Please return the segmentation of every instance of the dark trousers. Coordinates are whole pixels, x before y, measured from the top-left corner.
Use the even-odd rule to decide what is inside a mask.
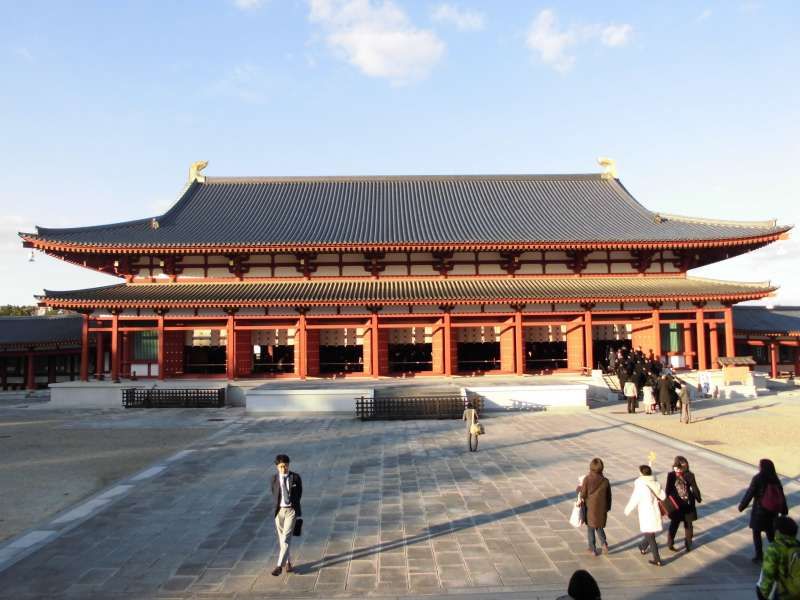
[[[767,539],[770,543],[774,542],[775,531],[774,529],[774,525],[771,521],[765,530],[757,529],[752,529],[754,547],[756,557],[760,559],[763,558],[763,547],[761,534],[763,530],[766,535]]]
[[[607,541],[605,533],[603,528],[594,528],[587,526],[587,537],[588,545],[589,549],[595,552],[597,552],[595,532],[601,544],[602,545],[607,545]]]
[[[478,438],[479,436],[474,434],[468,433],[468,447],[469,451],[473,452],[477,451],[478,445]]]
[[[671,519],[670,522],[668,532],[668,540],[671,546],[674,540],[681,523],[684,524],[685,543],[687,547],[691,545],[693,536],[693,525],[691,521],[686,521],[682,515],[679,515],[678,518]]]
[[[635,413],[636,408],[637,404],[637,400],[636,397],[627,397],[627,412],[630,413]]]
[[[643,533],[643,540],[639,547],[642,553],[646,553],[649,548],[650,550],[654,561],[660,561],[660,557],[656,540],[655,533]]]

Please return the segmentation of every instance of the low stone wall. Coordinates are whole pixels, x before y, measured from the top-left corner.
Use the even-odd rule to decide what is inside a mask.
[[[301,389],[279,389],[266,387],[249,390],[246,395],[246,413],[252,414],[338,413],[355,414],[355,398],[363,396],[369,398],[373,397],[374,390],[370,388],[341,388],[334,386],[329,388]]]
[[[471,386],[463,388],[468,398],[472,393],[483,398],[484,402],[484,410],[490,411],[525,410],[548,410],[562,408],[574,409],[579,408],[588,409],[587,396],[589,386],[585,384],[555,384],[553,385],[504,386]]]

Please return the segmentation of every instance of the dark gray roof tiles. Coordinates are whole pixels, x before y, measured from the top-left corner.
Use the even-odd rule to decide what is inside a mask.
[[[82,317],[78,315],[59,315],[57,316],[0,317],[0,347],[17,346],[34,346],[42,344],[53,344],[80,341],[82,332]]]
[[[778,306],[771,308],[764,306],[738,306],[734,308],[734,329],[738,331],[758,333],[770,333],[784,335],[800,335],[800,307],[785,307]]]
[[[379,280],[347,280],[211,283],[179,283],[125,284],[71,291],[46,291],[43,300],[51,306],[139,306],[301,305],[307,303],[338,304],[413,304],[451,302],[466,303],[494,303],[518,301],[544,303],[585,299],[611,301],[680,298],[684,299],[725,298],[749,299],[761,297],[774,289],[767,283],[738,283],[696,278],[592,278],[562,278]]]
[[[208,178],[205,183],[192,183],[171,210],[155,218],[157,229],[150,218],[121,223],[66,229],[38,228],[38,239],[68,244],[113,247],[189,247],[196,246],[319,247],[424,246],[560,243],[571,242],[668,242],[737,239],[775,234],[789,229],[773,222],[727,222],[661,215],[650,211],[637,202],[617,179],[605,179],[598,174],[571,175],[411,176],[399,177]]]

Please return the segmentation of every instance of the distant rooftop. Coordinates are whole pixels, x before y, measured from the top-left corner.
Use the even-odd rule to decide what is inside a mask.
[[[82,327],[82,316],[73,314],[65,315],[18,317],[0,317],[0,348],[17,347],[27,347],[45,344],[51,345],[56,344],[79,343],[81,339]]]
[[[771,308],[764,306],[734,306],[734,327],[737,331],[757,333],[769,333],[781,335],[800,335],[800,306],[776,306]]]

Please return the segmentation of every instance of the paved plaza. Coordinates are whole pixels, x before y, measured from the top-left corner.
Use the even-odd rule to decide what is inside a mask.
[[[573,570],[585,567],[597,577],[606,598],[666,598],[680,592],[714,598],[752,597],[758,570],[749,562],[753,552],[745,514],[737,513],[737,503],[752,474],[749,469],[680,444],[591,411],[569,413],[507,413],[485,418],[487,432],[477,453],[467,453],[463,424],[454,421],[360,422],[348,417],[248,417],[241,415],[227,427],[30,531],[0,553],[0,598],[295,598],[436,596],[479,598],[553,598],[562,593]],[[696,550],[673,555],[663,548],[664,568],[653,567],[638,553],[638,520],[623,514],[639,464],[645,463],[651,451],[656,453],[655,468],[662,483],[675,453],[687,454],[704,496],[696,528]],[[293,559],[298,572],[271,577],[277,550],[267,482],[274,470],[271,461],[277,452],[287,452],[304,481],[302,538],[294,538]],[[604,459],[615,497],[606,531],[612,548],[609,556],[593,557],[587,553],[584,528],[575,530],[567,523],[577,478],[595,455]],[[797,503],[799,489],[794,482],[788,487],[790,506]]]

